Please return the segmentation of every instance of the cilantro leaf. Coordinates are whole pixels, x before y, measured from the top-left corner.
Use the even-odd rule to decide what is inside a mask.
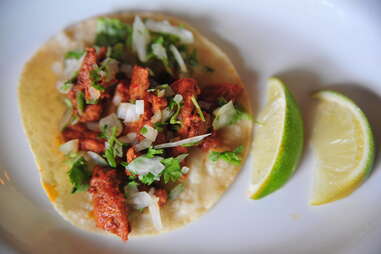
[[[215,161],[219,160],[220,159],[224,160],[232,164],[239,165],[241,162],[241,160],[239,156],[242,152],[243,151],[243,147],[244,146],[240,145],[232,151],[228,151],[220,152],[212,151],[209,156],[210,160]]]
[[[95,45],[100,46],[111,46],[117,43],[121,43],[126,44],[128,39],[132,36],[132,30],[130,26],[124,23],[117,19],[100,17],[97,21],[96,32]]]
[[[85,100],[84,93],[81,91],[77,91],[76,96],[76,100],[78,112],[80,115],[84,113],[85,107]]]
[[[107,137],[107,147],[105,151],[104,156],[106,159],[109,165],[114,168],[117,166],[116,157],[122,157],[123,155],[123,143],[118,140],[116,136],[116,134],[117,128],[115,127],[112,128],[111,135],[107,136],[108,131],[106,126],[104,132],[103,130],[103,135]]]
[[[91,175],[91,173],[87,171],[87,167],[85,159],[82,156],[77,159],[74,162],[71,168],[68,172],[69,179],[71,183],[73,186],[71,194],[72,193],[79,192],[87,190],[89,186],[89,182]]]
[[[169,158],[168,158],[161,160],[161,162],[165,167],[165,168],[162,172],[165,184],[166,182],[166,185],[169,181],[176,182],[182,175],[180,163],[178,159],[171,157]]]
[[[161,149],[148,148],[147,154],[145,156],[148,158],[152,158],[156,155],[162,154],[165,152],[163,151],[165,150]]]
[[[145,135],[148,131],[147,127],[143,126],[140,130],[140,134],[144,135],[144,133]]]
[[[150,185],[155,181],[155,175],[151,174],[153,173],[149,173],[145,175],[140,178],[140,180],[143,184]]]
[[[72,50],[74,51],[69,51],[65,54],[64,58],[65,60],[68,59],[77,59],[77,60],[81,58],[84,55],[85,51],[83,50]]]
[[[177,120],[177,118],[179,114],[180,110],[182,106],[182,103],[180,102],[174,101],[176,100],[171,100],[169,104],[169,108],[173,111],[176,107],[176,109],[175,113],[171,116],[169,123],[173,125],[176,124],[181,124],[181,121]]]

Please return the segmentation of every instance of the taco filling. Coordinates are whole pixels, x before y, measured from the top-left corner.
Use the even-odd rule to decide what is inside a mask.
[[[61,54],[61,69],[55,71],[60,78],[56,86],[66,106],[59,128],[61,139],[59,150],[65,155],[69,170],[65,177],[72,190],[65,191],[65,186],[57,191],[61,209],[75,209],[75,202],[86,199],[80,195],[88,193],[91,210],[89,214],[98,229],[114,234],[126,241],[135,228],[136,214],[147,214],[152,227],[159,233],[168,223],[168,215],[177,207],[181,208],[198,201],[195,197],[181,203],[174,202],[188,189],[201,197],[201,190],[209,184],[212,192],[216,189],[216,194],[206,193],[203,207],[193,211],[199,214],[210,207],[232,181],[243,158],[249,131],[243,132],[232,138],[234,146],[225,141],[228,127],[241,127],[237,122],[249,117],[241,105],[243,93],[242,84],[228,83],[223,80],[213,83],[200,77],[213,73],[218,66],[205,66],[198,58],[197,35],[183,26],[172,24],[165,20],[157,21],[153,19],[134,16],[131,24],[125,23],[119,19],[103,17],[97,19],[95,41],[83,43],[83,47]],[[226,163],[228,170],[224,181],[224,167],[204,168],[191,162],[198,149],[212,163]],[[57,175],[56,182],[45,186],[59,186],[62,181],[57,170],[41,171],[42,176]],[[193,170],[199,171],[190,182],[188,179]],[[77,201],[70,201],[75,194],[81,196]],[[66,212],[73,218],[83,218],[76,214]],[[202,186],[202,174],[207,181]],[[197,184],[197,188],[192,189],[191,184]],[[178,218],[173,217],[173,225]],[[170,204],[169,210],[163,209]],[[166,218],[162,221],[163,211]],[[236,71],[232,69],[233,77]]]

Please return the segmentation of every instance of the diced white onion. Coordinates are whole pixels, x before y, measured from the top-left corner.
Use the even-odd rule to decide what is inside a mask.
[[[183,174],[187,174],[189,172],[190,168],[185,166],[183,166],[181,170],[181,171]]]
[[[188,72],[187,71],[187,67],[185,63],[183,58],[177,48],[172,44],[171,44],[169,48],[174,56],[176,61],[180,68],[180,71],[184,73]]]
[[[136,100],[135,104],[136,106],[136,113],[137,115],[141,115],[144,114],[144,100]]]
[[[92,131],[96,131],[96,132],[100,131],[99,124],[98,122],[87,122],[86,125],[87,128]]]
[[[72,58],[66,59],[65,58],[64,64],[64,68],[63,73],[64,71],[64,76],[65,78],[69,78],[72,77],[73,73],[78,72],[82,64],[84,58],[86,54],[82,54],[84,55],[79,59]]]
[[[176,157],[177,161],[178,159],[180,163],[181,162],[190,154],[186,153],[183,153],[185,154],[181,154]]]
[[[162,112],[162,120],[161,118],[162,122],[163,122],[167,121],[172,115],[173,113],[167,106]]]
[[[187,144],[194,143],[198,142],[211,135],[211,133],[206,134],[197,136],[196,136],[189,138],[173,142],[165,143],[154,146],[155,149],[167,148],[171,147],[175,147]]]
[[[165,61],[167,58],[167,54],[165,49],[162,44],[158,43],[154,43],[153,45],[152,43],[151,49],[152,47],[152,52],[158,59],[163,60]]]
[[[125,136],[119,138],[120,141],[124,143],[131,144],[136,144],[136,142],[137,134],[133,132],[132,132],[130,133],[129,133]]]
[[[135,149],[138,151],[141,151],[148,148],[152,145],[153,141],[149,139],[146,138],[142,140],[142,141],[135,145]]]
[[[110,135],[112,134],[112,130],[115,126],[116,130],[116,136],[120,135],[123,129],[123,128],[122,124],[118,118],[115,113],[113,113],[103,118],[99,121],[99,127],[101,130],[105,130],[106,129],[107,134]]]
[[[162,112],[160,111],[156,111],[152,117],[151,118],[151,122],[154,123],[160,122],[160,121],[162,117]]]
[[[148,125],[144,125],[143,129],[144,127],[146,131],[144,134],[141,134],[146,138],[152,141],[152,142],[156,140],[158,133],[158,131],[154,128]]]
[[[173,99],[176,103],[181,103],[179,102],[183,101],[183,96],[180,94],[176,94]]]
[[[158,198],[146,192],[136,192],[131,195],[128,200],[128,204],[132,205],[135,209],[141,209],[147,207],[148,207],[149,211],[150,215],[151,213],[152,222],[155,228],[160,231],[162,228],[162,224],[161,220],[160,209],[158,205]]]
[[[90,95],[90,99],[92,100],[96,100],[100,98],[101,94],[101,92],[97,89],[91,86],[88,89]]]
[[[148,19],[145,23],[146,27],[151,31],[170,34],[174,35],[178,37],[182,43],[187,43],[185,44],[193,43],[194,41],[193,33],[190,31],[186,29],[179,27],[170,25],[168,21],[155,21],[151,19]]]
[[[136,106],[135,104],[127,103],[120,103],[117,110],[117,116],[122,119],[127,123],[136,121],[139,119],[139,115],[136,112]]]
[[[147,45],[149,44],[150,40],[150,35],[148,29],[147,29],[139,16],[135,16],[134,23],[133,22],[132,42],[132,46],[134,51],[137,52],[138,57],[140,61],[145,62],[147,61]]]
[[[213,113],[215,115],[215,119],[214,119],[212,124],[214,129],[216,130],[224,127],[228,125],[232,122],[232,120],[236,114],[236,110],[234,106],[232,101],[229,101],[229,102],[220,107],[216,109]]]
[[[73,84],[64,82],[63,81],[59,81],[56,83],[56,87],[59,92],[63,94],[67,94],[71,89],[73,86]]]
[[[127,195],[129,198],[133,196],[132,195],[138,192],[139,192],[139,191],[136,184],[128,184],[124,186],[124,193],[127,194]]]
[[[79,140],[77,139],[73,139],[59,146],[60,151],[66,155],[71,153],[74,152],[74,153],[78,151],[79,144]]]
[[[165,166],[160,162],[163,158],[158,156],[152,158],[148,158],[143,156],[141,156],[135,159],[126,166],[126,169],[137,175],[142,176],[147,175],[145,174],[151,173],[156,176],[157,176],[164,170]]]
[[[97,165],[102,166],[106,166],[108,165],[105,159],[103,158],[98,154],[94,152],[90,151],[87,152],[88,155]]]
[[[115,106],[117,106],[121,103],[122,99],[121,95],[117,92],[115,92],[114,96],[112,101]]]

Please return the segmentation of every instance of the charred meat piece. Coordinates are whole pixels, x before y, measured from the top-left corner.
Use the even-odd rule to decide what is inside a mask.
[[[93,139],[97,139],[99,134],[99,133],[94,131],[88,130],[86,126],[84,124],[80,123],[66,127],[62,132],[62,135],[65,141],[68,141],[73,139],[88,138]]]
[[[99,154],[104,152],[105,148],[105,144],[104,141],[96,140],[98,139],[81,138],[80,140],[79,138],[80,150],[87,151],[91,151]]]
[[[96,121],[100,119],[102,114],[103,108],[101,104],[90,104],[92,105],[87,105],[85,108],[85,110],[81,116],[80,117],[80,122],[89,122]]]
[[[130,95],[130,99],[132,100],[143,99],[145,96],[149,87],[149,73],[148,69],[143,67],[137,66],[135,65],[132,70],[130,88],[129,86]]]
[[[93,169],[92,179],[91,177],[89,192],[91,193],[95,219],[97,227],[119,236],[123,240],[128,240],[128,236],[130,229],[127,216],[128,212],[126,204],[126,199],[120,189],[121,181],[116,170],[109,168],[104,168],[97,166]]]

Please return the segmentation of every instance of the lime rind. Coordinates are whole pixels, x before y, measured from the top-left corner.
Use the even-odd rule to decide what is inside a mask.
[[[341,186],[339,190],[328,197],[324,199],[317,199],[313,197],[310,200],[309,205],[320,205],[324,204],[341,199],[349,195],[359,187],[370,174],[372,170],[374,162],[375,156],[375,148],[374,135],[372,129],[366,116],[364,112],[357,106],[355,102],[346,96],[338,92],[330,90],[324,90],[318,92],[313,95],[314,98],[322,100],[329,100],[347,107],[350,111],[354,113],[360,124],[364,129],[364,134],[365,140],[364,145],[365,149],[362,157],[363,159],[358,167],[354,170],[345,186]],[[319,170],[317,167],[315,170]]]
[[[283,93],[283,99],[285,102],[285,115],[283,121],[282,135],[281,140],[276,152],[275,159],[267,174],[255,188],[250,195],[252,199],[260,199],[268,195],[282,187],[290,178],[293,174],[297,166],[301,156],[303,148],[304,137],[303,122],[300,111],[296,102],[292,95],[285,85],[277,78],[269,78],[269,85],[276,85]]]

